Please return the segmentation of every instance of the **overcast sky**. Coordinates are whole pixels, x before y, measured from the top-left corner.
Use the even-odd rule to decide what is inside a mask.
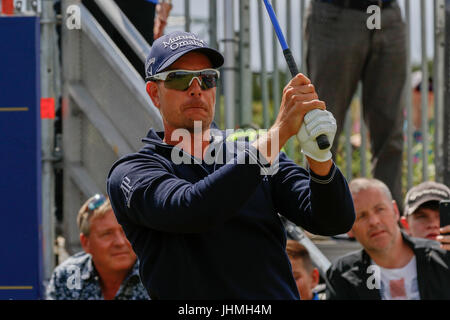
[[[410,27],[412,39],[411,42],[411,51],[413,63],[418,64],[421,60],[421,25],[420,0],[410,0],[411,12],[411,23]],[[291,49],[298,64],[300,65],[301,53],[301,30],[300,28],[301,18],[300,0],[291,0],[291,24],[292,40]],[[250,0],[251,14],[251,51],[252,67],[255,71],[260,68],[259,40],[258,21],[258,9],[257,0]],[[237,32],[239,28],[239,0],[217,0],[218,14],[218,41],[224,39],[223,16],[225,3],[228,5],[234,1],[235,15],[235,22],[234,27]],[[168,27],[165,31],[170,32],[170,31],[184,29],[183,19],[184,13],[185,0],[172,0],[174,5],[171,15],[171,19]],[[433,30],[433,5],[434,1],[426,1],[427,7],[427,47],[428,57],[432,60],[434,51]],[[209,0],[190,0],[190,9],[191,17],[197,21],[208,19],[208,6]],[[264,9],[264,33],[267,35],[265,39],[266,43],[266,51],[267,69],[272,70],[272,26],[269,18]],[[277,16],[284,33],[286,37],[286,4],[288,0],[277,0]],[[206,22],[196,22],[191,24],[191,31],[198,33],[202,37],[208,38],[208,30],[206,26]],[[285,66],[280,47],[278,44],[279,56],[279,66]],[[398,0],[403,10],[404,8],[404,2],[409,0]],[[310,0],[305,0],[306,6],[309,4]],[[220,43],[220,50],[224,46]]]

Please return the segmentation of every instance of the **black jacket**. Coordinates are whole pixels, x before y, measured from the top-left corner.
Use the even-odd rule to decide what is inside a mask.
[[[321,177],[298,166],[283,153],[280,154],[278,172],[271,176],[262,176],[259,165],[249,163],[251,147],[231,158],[239,161],[220,162],[220,154],[230,155],[236,143],[218,142],[217,161],[213,164],[200,163],[197,159],[196,164],[175,164],[172,160],[172,151],[178,154],[176,147],[163,144],[163,133],[157,133],[152,130],[144,141],[148,143],[139,152],[122,158],[113,165],[108,180],[108,191],[115,214],[139,258],[141,280],[153,299],[298,299],[298,293],[285,249],[286,235],[278,213],[312,233],[330,235],[348,232],[354,221],[354,210],[350,192],[344,177],[334,164],[328,177]]]
[[[402,232],[402,236],[404,240],[413,250],[416,257],[418,286],[421,300],[438,299],[450,299],[450,253],[440,248],[438,242],[425,239],[410,237]],[[327,299],[338,300],[381,300],[380,290],[376,289],[369,289],[367,283],[369,278],[373,273],[368,272],[368,268],[371,264],[371,258],[363,249],[343,256],[331,266],[327,272]]]

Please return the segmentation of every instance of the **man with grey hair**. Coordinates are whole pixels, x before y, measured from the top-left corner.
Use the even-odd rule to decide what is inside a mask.
[[[392,200],[391,193],[385,184],[377,179],[357,178],[350,182],[349,187],[353,198],[356,215],[356,219],[351,231],[354,236],[362,245],[363,249],[341,257],[333,264],[327,272],[327,299],[402,300],[450,299],[450,253],[440,248],[437,242],[424,239],[412,238],[402,232],[398,223],[399,219],[399,212],[396,202]]]
[[[97,194],[86,201],[78,212],[77,221],[80,232],[80,240],[84,251],[71,256],[55,268],[47,288],[46,294],[48,300],[148,300],[149,298],[145,289],[141,283],[138,271],[137,258],[124,234],[122,227],[118,224],[108,199],[101,195]]]

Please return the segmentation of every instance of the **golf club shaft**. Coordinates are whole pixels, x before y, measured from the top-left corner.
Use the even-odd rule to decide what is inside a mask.
[[[266,8],[282,48],[284,56],[289,68],[292,77],[295,77],[299,72],[295,60],[282,32],[274,11],[269,1],[270,0],[263,0]],[[316,140],[320,149],[322,150],[327,149],[330,145],[329,141],[326,135],[322,134],[317,137]],[[276,66],[273,67],[276,68]]]

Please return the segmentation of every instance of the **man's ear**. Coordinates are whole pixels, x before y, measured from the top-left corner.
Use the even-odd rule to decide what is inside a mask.
[[[404,229],[409,233],[410,233],[410,230],[408,221],[406,217],[404,216],[403,215],[400,219],[400,222]]]
[[[159,109],[160,107],[160,101],[158,92],[158,88],[157,83],[153,81],[149,81],[146,85],[146,90],[154,105]]]
[[[89,237],[82,233],[80,233],[80,242],[83,249],[86,253],[90,253],[90,246]]]
[[[318,284],[320,280],[320,276],[319,272],[317,268],[314,268],[311,274],[312,279],[311,286],[312,284],[312,288],[311,289],[315,288]]]
[[[397,204],[395,200],[392,200],[392,203],[393,207],[396,217],[396,221],[398,222],[400,218],[400,214]]]

